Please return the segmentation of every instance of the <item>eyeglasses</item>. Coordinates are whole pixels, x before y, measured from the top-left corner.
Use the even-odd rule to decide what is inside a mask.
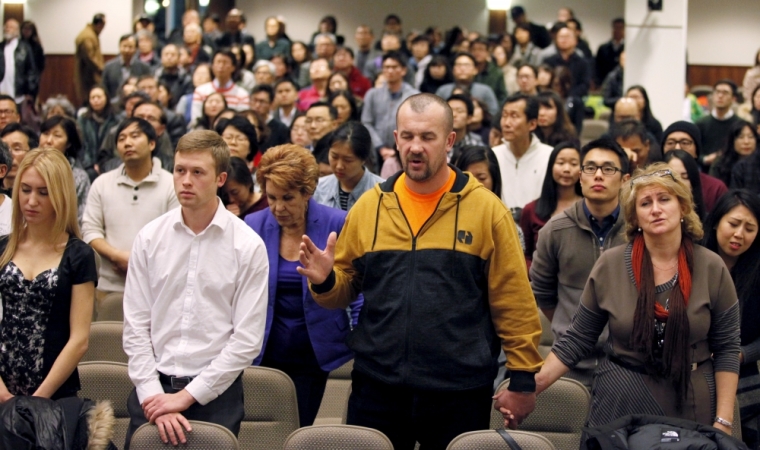
[[[2,110],[0,110],[0,116],[4,116],[15,115],[16,113],[17,112],[12,110],[6,109]]]
[[[671,149],[677,147],[675,146],[680,146],[681,149],[688,149],[693,147],[695,143],[692,140],[688,139],[676,140],[670,139],[665,142],[665,147]]]
[[[619,171],[622,172],[622,169],[612,166],[603,166],[589,165],[585,165],[581,167],[584,174],[591,175],[595,175],[598,170],[601,170],[603,175],[608,176],[612,176]]]
[[[243,135],[234,135],[230,134],[228,135],[224,135],[222,136],[224,140],[231,142],[243,142],[248,141],[247,137]]]
[[[663,169],[665,170],[660,170],[647,174],[641,175],[637,177],[632,179],[630,184],[631,188],[635,185],[645,181],[654,177],[665,177],[669,176],[675,181],[677,181],[670,169]]]

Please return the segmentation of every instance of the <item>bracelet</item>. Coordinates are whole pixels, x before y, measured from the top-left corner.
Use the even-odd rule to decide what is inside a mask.
[[[729,421],[723,418],[716,416],[714,420],[714,422],[715,422],[727,427],[732,428],[732,422]]]

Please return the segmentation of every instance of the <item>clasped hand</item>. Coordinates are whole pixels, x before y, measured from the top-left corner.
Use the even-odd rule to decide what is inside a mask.
[[[170,441],[175,447],[179,443],[186,444],[185,430],[188,432],[192,431],[191,425],[188,421],[180,412],[185,410],[191,406],[196,400],[185,389],[173,394],[160,394],[149,397],[143,402],[142,407],[146,418],[151,423],[156,424],[162,441],[166,444]]]
[[[494,409],[500,412],[504,419],[504,424],[505,428],[516,429],[535,408],[536,397],[536,393],[527,393],[515,392],[507,390],[503,390],[494,395]]]

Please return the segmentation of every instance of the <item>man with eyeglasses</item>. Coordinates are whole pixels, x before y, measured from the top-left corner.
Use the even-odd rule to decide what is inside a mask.
[[[407,59],[402,53],[391,51],[382,56],[382,72],[386,80],[386,85],[370,89],[365,96],[361,120],[370,133],[372,140],[372,144],[376,151],[373,157],[378,174],[384,160],[395,156],[394,143],[395,145],[394,131],[396,127],[396,113],[400,105],[409,97],[420,92],[403,80],[407,72]]]
[[[9,126],[3,127],[0,131],[0,138],[9,148],[12,158],[12,163],[8,168],[7,172],[0,185],[9,196],[11,196],[14,183],[19,165],[24,156],[32,149],[38,147],[39,143],[39,138],[33,130],[16,122]]]
[[[265,121],[270,132],[266,141],[262,143],[259,150],[263,153],[268,149],[275,146],[284,144],[289,142],[289,130],[287,126],[275,118],[271,110],[271,106],[275,96],[274,88],[271,85],[265,84],[254,86],[250,99],[251,109],[259,114]]]
[[[703,140],[699,128],[695,124],[684,121],[677,121],[670,125],[663,133],[662,150],[663,154],[675,150],[682,150],[697,159],[699,154],[704,154],[702,150],[703,146]],[[699,176],[702,188],[702,194],[706,212],[710,212],[719,198],[728,191],[727,186],[719,179],[700,172]]]
[[[710,115],[700,118],[696,123],[701,135],[701,149],[698,155],[698,160],[704,169],[709,168],[721,151],[725,150],[727,138],[733,125],[742,120],[734,114],[732,107],[737,91],[737,86],[733,81],[725,79],[717,82],[713,87],[712,98],[713,108]]]
[[[0,132],[7,125],[10,123],[19,123],[20,117],[18,110],[17,105],[14,99],[8,95],[0,94]]]
[[[318,145],[319,141],[336,128],[337,110],[331,105],[325,102],[318,102],[311,105],[309,109],[306,113],[306,118],[305,122],[309,136],[312,143],[309,149],[313,152],[318,148],[323,147]],[[319,155],[315,155],[317,158]]]
[[[620,232],[624,224],[624,216],[620,213],[619,192],[624,183],[630,178],[628,157],[622,147],[609,137],[590,142],[581,149],[581,169],[580,182],[584,198],[566,210],[553,216],[540,231],[530,270],[531,284],[538,306],[552,323],[551,328],[556,342],[566,333],[579,303],[585,284],[594,265],[604,250],[625,243],[625,238]],[[607,339],[606,330],[599,338],[592,354],[564,376],[578,380],[590,388],[593,372],[603,356],[603,346]]]

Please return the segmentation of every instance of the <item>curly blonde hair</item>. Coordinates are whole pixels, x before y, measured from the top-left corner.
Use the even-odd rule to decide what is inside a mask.
[[[678,199],[683,217],[682,231],[694,241],[700,240],[704,234],[701,222],[697,214],[690,189],[683,183],[678,175],[674,174],[658,176],[655,172],[670,171],[669,165],[660,162],[651,164],[642,169],[637,169],[629,182],[624,183],[621,193],[621,200],[625,221],[625,236],[632,241],[639,232],[639,227],[636,206],[637,195],[643,189],[653,186],[659,186],[664,188]]]

